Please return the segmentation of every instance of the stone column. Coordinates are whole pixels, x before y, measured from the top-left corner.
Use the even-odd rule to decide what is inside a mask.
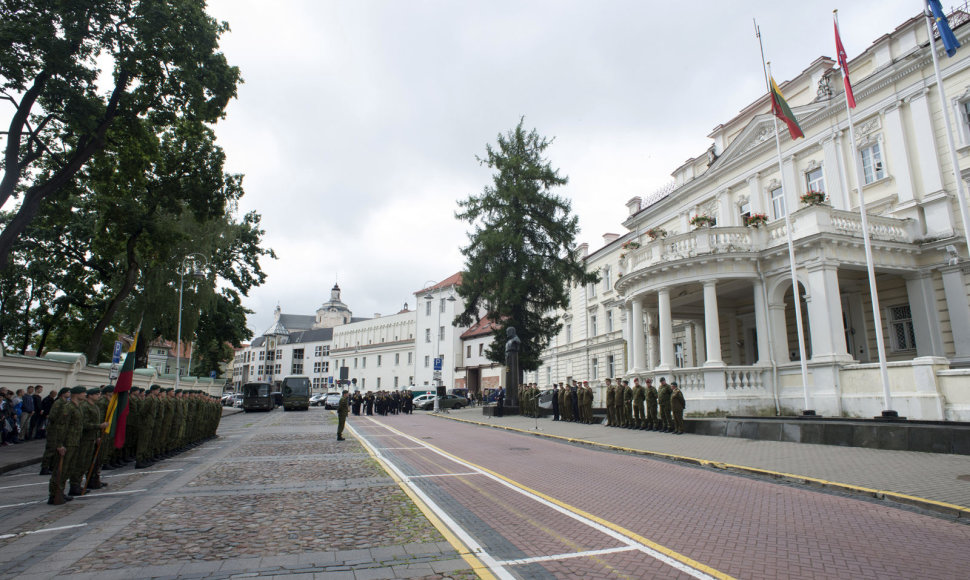
[[[660,360],[657,370],[668,371],[674,367],[674,358],[672,336],[672,320],[669,289],[664,287],[658,291],[658,318],[660,349]]]
[[[764,285],[760,279],[754,281],[753,286],[753,301],[755,313],[755,324],[757,339],[756,351],[758,365],[770,365],[771,360],[769,339],[770,337],[768,321],[768,314],[767,305],[765,301]]]
[[[724,362],[721,359],[721,342],[716,290],[716,282],[712,280],[704,281],[703,287],[705,320],[706,353],[707,355],[705,366],[724,366]]]
[[[623,316],[623,331],[624,337],[627,347],[624,369],[626,374],[632,373],[634,367],[633,358],[633,349],[632,344],[633,340],[632,321],[632,308],[628,301],[622,306]]]
[[[913,323],[918,357],[935,356],[945,356],[939,319],[937,312],[937,302],[931,273],[922,272],[915,275],[906,277],[906,285]]]
[[[646,368],[645,359],[646,354],[644,340],[645,335],[644,330],[642,301],[638,298],[633,298],[631,307],[632,319],[632,338],[631,343],[633,363],[633,373],[640,373],[644,372]]]
[[[787,325],[785,306],[784,301],[776,304],[769,304],[768,307],[769,318],[768,323],[771,329],[771,339],[774,344],[774,350],[777,364],[789,363],[793,358],[789,349]],[[797,345],[794,350],[797,352]]]
[[[968,304],[967,289],[962,266],[957,263],[941,269],[944,290],[953,336],[955,352],[953,363],[970,363],[970,304]]]
[[[647,312],[648,346],[647,352],[648,354],[648,368],[653,369],[657,367],[659,363],[659,344],[658,311],[654,308],[649,308]]]
[[[841,299],[838,284],[838,269],[833,265],[823,265],[809,266],[808,273],[809,297],[807,302],[810,336],[812,347],[811,360],[847,362],[853,359],[847,353],[842,316]]]
[[[911,156],[909,150],[911,146],[906,136],[903,121],[901,117],[901,107],[902,103],[897,101],[888,108],[885,113],[886,126],[885,131],[885,137],[888,144],[887,151],[882,152],[887,161],[887,167],[892,170],[900,205],[912,205],[914,201],[914,188],[911,170]],[[932,141],[928,144],[935,149]],[[922,144],[916,142],[917,148]],[[915,215],[910,217],[919,218]],[[921,100],[925,103],[925,98]]]
[[[693,359],[687,366],[700,367],[706,359],[706,342],[704,325],[697,321],[692,321],[688,328],[688,344],[693,345],[693,354],[687,353],[689,357]]]
[[[929,89],[925,89],[916,95],[910,98],[909,108],[911,121],[913,130],[910,137],[910,141],[918,152],[919,174],[922,181],[922,187],[923,197],[929,197],[943,190],[943,180],[941,170],[941,163],[937,153],[937,136],[932,120],[931,107],[928,101]],[[894,176],[899,168],[889,164],[888,168]],[[899,147],[898,143],[891,143],[890,148]],[[900,202],[904,201],[901,193]],[[884,157],[887,151],[883,151]]]
[[[831,135],[823,139],[822,148],[824,157],[823,172],[827,196],[835,209],[848,209],[843,184],[842,166],[838,144],[841,135],[840,131],[833,131]]]

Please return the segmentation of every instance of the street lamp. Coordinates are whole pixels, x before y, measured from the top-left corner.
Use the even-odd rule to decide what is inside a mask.
[[[185,256],[181,262],[180,275],[179,300],[179,308],[177,332],[176,371],[175,388],[178,389],[180,384],[181,364],[181,330],[183,303],[183,298],[184,278],[187,268],[191,266],[190,276],[200,279],[206,277],[203,269],[208,265],[205,257],[197,253],[192,253]]]
[[[435,330],[436,338],[435,359],[441,358],[443,367],[443,356],[440,352],[440,346],[441,332],[440,319],[441,309],[439,305],[437,320],[437,326]],[[435,395],[433,412],[437,414],[440,410],[440,397],[439,390],[442,381],[440,371],[435,371],[436,375],[435,382]],[[423,298],[430,304],[434,299],[433,287],[436,283],[432,282],[428,292]],[[456,301],[452,290],[446,300],[452,303]]]

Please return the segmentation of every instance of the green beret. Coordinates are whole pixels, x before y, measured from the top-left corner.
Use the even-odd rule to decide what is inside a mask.
[[[67,387],[64,387],[58,391],[58,396],[60,396],[66,393],[72,392],[71,391],[71,389]]]
[[[97,387],[93,387],[88,389],[86,391],[88,395],[100,395],[101,393],[101,389]]]
[[[78,394],[85,393],[87,392],[87,388],[83,386],[78,385],[70,389],[71,394]]]
[[[161,388],[158,384],[154,384],[150,386],[149,390],[150,392],[153,391],[160,390]]]
[[[103,387],[101,392],[104,394],[108,394],[113,393],[114,389],[115,388],[111,385],[106,385],[108,386]]]

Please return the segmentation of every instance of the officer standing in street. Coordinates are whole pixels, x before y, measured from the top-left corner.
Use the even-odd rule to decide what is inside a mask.
[[[671,432],[673,428],[673,421],[671,413],[671,403],[672,389],[667,383],[665,378],[660,378],[661,385],[658,391],[658,397],[660,413],[661,432]]]
[[[639,429],[644,429],[646,424],[644,416],[644,407],[646,392],[645,388],[640,383],[639,378],[634,378],[633,397],[633,414],[634,428]]]
[[[684,412],[686,405],[685,397],[679,388],[678,383],[675,381],[671,383],[672,392],[671,401],[671,406],[673,417],[673,429],[675,434],[684,434]]]
[[[346,439],[342,436],[349,410],[349,394],[347,390],[343,390],[341,398],[338,405],[338,418],[337,441],[343,441]]]

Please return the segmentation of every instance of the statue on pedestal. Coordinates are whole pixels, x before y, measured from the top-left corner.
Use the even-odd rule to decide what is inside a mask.
[[[522,375],[519,364],[519,352],[521,344],[521,340],[517,335],[515,328],[510,326],[506,331],[508,339],[506,345],[506,373],[505,377],[506,391],[506,395],[505,400],[508,406],[516,406],[518,399],[518,389],[522,379]]]

